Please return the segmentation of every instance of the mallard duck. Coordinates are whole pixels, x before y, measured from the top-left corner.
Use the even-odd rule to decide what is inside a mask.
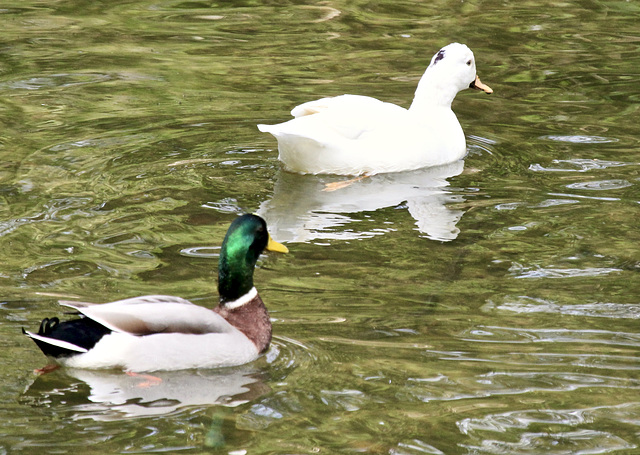
[[[265,221],[259,216],[247,214],[234,220],[227,232],[221,248],[219,262],[219,305],[212,310],[199,306],[179,297],[156,295],[138,297],[101,304],[60,301],[62,305],[77,311],[82,317],[61,323],[57,317],[43,319],[37,334],[23,330],[53,362],[52,366],[60,365],[78,368],[120,368],[130,372],[235,366],[250,362],[266,351],[270,343],[272,327],[267,310],[253,284],[254,266],[263,250],[287,252],[287,248],[270,238]]]
[[[294,108],[291,113],[295,118],[286,122],[274,125],[258,125],[259,131],[271,133],[278,141],[279,157],[287,170],[305,174],[369,175],[388,172],[397,172],[450,163],[462,159],[467,152],[464,133],[450,105],[458,92],[467,88],[475,88],[490,94],[493,90],[481,82],[476,73],[476,66],[473,52],[465,44],[451,43],[436,53],[418,85],[413,102],[408,109],[370,97],[354,95],[344,95],[308,102]]]

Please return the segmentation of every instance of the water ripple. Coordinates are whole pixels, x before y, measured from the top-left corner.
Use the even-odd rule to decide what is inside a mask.
[[[640,347],[640,333],[619,332],[604,330],[590,330],[584,329],[580,330],[564,329],[526,329],[507,327],[483,326],[477,326],[462,332],[459,337],[465,341],[495,343],[582,343]]]
[[[366,347],[378,348],[382,349],[387,348],[395,350],[398,349],[428,349],[432,347],[427,344],[408,342],[395,342],[397,341],[390,342],[378,340],[366,340],[337,337],[328,337],[324,336],[319,338],[320,341],[327,342],[333,344],[341,344]]]
[[[481,352],[475,353],[456,352],[444,353],[436,353],[432,351],[433,356],[442,360],[451,360],[461,362],[473,362],[496,363],[502,365],[517,366],[530,366],[538,368],[542,366],[559,367],[573,366],[609,370],[626,370],[635,371],[640,370],[640,365],[634,356],[598,354],[577,354],[537,352],[533,353],[516,351],[503,354]]]
[[[527,297],[523,297],[515,301],[508,301],[498,305],[490,304],[484,308],[488,309],[492,307],[500,310],[509,311],[517,313],[547,313],[579,316],[613,318],[640,319],[640,304],[629,304],[607,303],[598,302],[582,304],[570,304],[562,305],[549,300]]]
[[[213,209],[220,212],[225,213],[241,213],[242,209],[238,205],[238,201],[233,198],[224,198],[220,200],[215,202],[209,202],[202,204],[202,207],[208,209]]]
[[[34,90],[49,89],[57,87],[67,87],[108,81],[112,79],[112,75],[97,73],[61,73],[40,77],[34,77],[22,80],[6,82],[0,85],[0,89],[11,89]]]
[[[556,193],[547,193],[551,196],[559,196],[565,198],[581,199],[585,199],[605,201],[619,201],[621,198],[614,197],[592,196],[580,195],[576,194]]]
[[[180,253],[182,256],[198,258],[214,258],[219,257],[220,246],[197,246],[195,247],[189,247],[181,249]]]
[[[577,144],[597,144],[618,142],[618,139],[614,138],[610,138],[601,136],[577,135],[548,135],[546,136],[541,136],[540,139],[544,139],[553,141],[558,142],[567,142]]]
[[[567,185],[565,186],[570,189],[589,190],[594,190],[598,191],[605,190],[611,190],[620,189],[632,186],[632,183],[625,180],[617,179],[612,180],[593,181],[587,182],[580,182]]]
[[[534,208],[545,208],[557,206],[571,204],[575,204],[579,202],[573,199],[547,199],[536,205],[532,206]]]
[[[417,439],[414,439],[409,442],[404,442],[398,443],[396,448],[394,448],[389,451],[390,455],[406,455],[421,454],[444,455],[444,452],[443,452],[429,444]]]
[[[540,164],[536,163],[529,166],[529,170],[537,172],[588,172],[594,170],[599,170],[614,167],[621,167],[633,165],[637,165],[637,163],[624,162],[593,159],[570,159],[568,160],[552,160],[552,163],[559,165],[558,167],[546,167]]]
[[[568,372],[493,372],[466,377],[456,377],[441,375],[435,377],[417,378],[408,378],[402,393],[406,393],[413,399],[423,402],[454,401],[511,395],[536,394],[552,392],[557,393],[565,393],[583,389],[617,389],[626,391],[630,393],[635,390],[640,390],[640,380],[624,377]]]
[[[304,344],[298,341],[288,337],[280,335],[274,335],[272,341],[270,348],[266,355],[266,361],[273,366],[274,370],[280,371],[287,370],[291,368],[309,366],[321,361],[326,361],[320,354]]]
[[[522,434],[519,441],[515,442],[492,440],[483,440],[480,446],[461,444],[474,453],[507,454],[511,455],[530,454],[563,455],[570,454],[579,455],[608,453],[618,450],[636,448],[634,444],[629,443],[619,437],[607,432],[592,430],[579,430],[568,432],[552,433],[542,432]]]
[[[595,407],[579,409],[534,409],[513,411],[497,414],[490,414],[482,418],[466,418],[456,424],[463,434],[469,435],[477,431],[483,431],[506,432],[512,429],[526,429],[532,424],[561,424],[575,426],[581,424],[590,423],[598,419],[605,418],[614,420],[620,423],[629,424],[640,426],[640,403],[627,403],[620,405]]]
[[[526,267],[519,265],[514,265],[508,270],[518,278],[525,278],[529,279],[534,278],[565,278],[588,277],[594,277],[608,275],[617,272],[622,272],[622,269],[609,267],[568,268],[542,267],[538,266],[532,267]]]
[[[529,409],[488,415],[482,418],[469,418],[459,421],[457,425],[462,434],[478,438],[487,432],[509,434],[509,439],[512,439],[513,432],[523,431],[532,427],[566,425],[574,427],[580,425],[588,425],[600,420],[614,421],[620,424],[640,425],[639,419],[640,403],[627,403],[622,405],[612,406],[603,406],[579,409]],[[477,453],[507,453],[512,454],[527,453],[564,454],[568,453],[579,454],[607,453],[617,450],[636,448],[636,445],[608,432],[586,429],[553,433],[541,432],[522,432],[519,442],[510,442],[493,439],[483,439],[479,445],[463,445]]]
[[[359,410],[367,405],[370,399],[362,391],[347,389],[341,390],[322,390],[320,393],[320,401],[324,404],[333,408],[351,412]]]
[[[640,389],[640,381],[623,377],[619,377],[591,374],[568,372],[491,372],[477,376],[476,381],[489,389],[493,389],[503,393],[522,393],[536,391],[570,391],[585,387],[597,387],[631,389]]]
[[[436,378],[408,378],[404,391],[414,398],[422,402],[445,401],[456,401],[484,397],[493,397],[509,395],[519,395],[532,393],[555,392],[563,393],[583,389],[618,389],[627,391],[640,390],[640,380],[624,377],[568,372],[492,372],[469,377],[455,378],[448,376],[440,375]]]

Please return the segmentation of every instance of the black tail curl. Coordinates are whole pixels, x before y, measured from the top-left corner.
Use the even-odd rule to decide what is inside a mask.
[[[51,318],[44,318],[41,322],[38,332],[38,335],[45,336],[50,336],[60,323],[59,319],[56,317]]]
[[[54,340],[61,340],[87,350],[92,349],[100,340],[104,336],[112,332],[111,330],[98,323],[89,318],[84,317],[62,322],[56,317],[42,319],[37,335]],[[61,357],[67,357],[79,354],[79,352],[51,344],[43,340],[32,339],[45,355],[56,358]],[[23,327],[23,333],[26,333]]]

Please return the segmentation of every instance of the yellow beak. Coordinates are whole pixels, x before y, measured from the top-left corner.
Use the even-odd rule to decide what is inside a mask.
[[[269,251],[284,253],[288,253],[289,252],[288,248],[284,245],[272,239],[270,235],[269,234],[269,239],[266,248]]]

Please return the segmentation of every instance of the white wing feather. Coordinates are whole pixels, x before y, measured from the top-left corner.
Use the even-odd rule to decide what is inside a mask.
[[[356,95],[342,95],[337,97],[322,99],[305,103],[294,108],[291,112],[295,118],[287,122],[274,125],[258,125],[259,131],[272,133],[275,137],[290,136],[296,136],[316,141],[320,143],[331,143],[336,141],[357,139],[365,133],[378,130],[381,126],[388,127],[390,122],[402,121],[409,112],[404,108],[369,97]]]

